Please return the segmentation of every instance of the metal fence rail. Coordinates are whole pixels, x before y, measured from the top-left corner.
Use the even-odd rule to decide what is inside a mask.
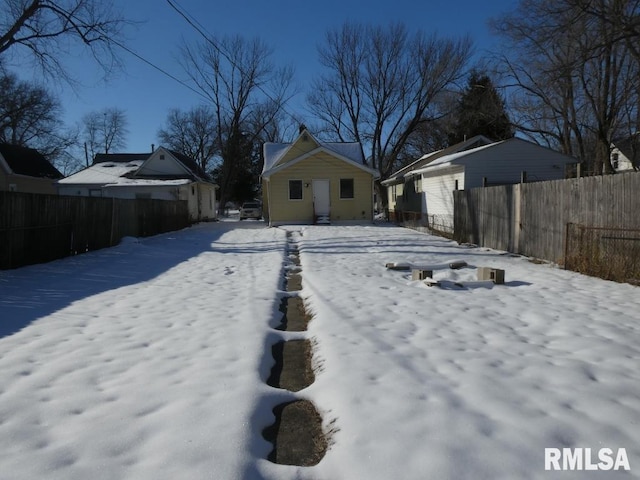
[[[640,229],[597,227],[568,223],[566,229],[565,260],[565,269],[576,271],[610,280],[640,285]]]

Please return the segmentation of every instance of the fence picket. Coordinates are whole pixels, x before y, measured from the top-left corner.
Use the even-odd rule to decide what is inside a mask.
[[[124,236],[143,237],[185,228],[190,225],[187,201],[168,201],[145,199],[137,200],[85,197],[71,197],[13,192],[0,192],[0,269],[15,268],[26,265],[44,262],[117,244]]]
[[[578,224],[589,228],[639,230],[640,222],[640,172],[632,172],[615,175],[583,178],[481,188],[454,192],[454,237],[457,241],[473,243],[492,248],[510,251],[563,264],[566,260],[565,249],[573,247],[566,244],[567,224]],[[516,230],[520,234],[511,236],[508,232]]]

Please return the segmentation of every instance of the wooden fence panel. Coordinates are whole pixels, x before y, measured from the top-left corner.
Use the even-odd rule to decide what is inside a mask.
[[[630,173],[506,186],[491,187],[454,192],[455,231],[454,236],[456,240],[509,251],[560,263],[564,261],[567,224],[573,223],[593,227],[640,229],[640,171]]]
[[[190,225],[187,202],[183,201],[141,200],[131,200],[85,197],[71,197],[10,192],[0,192],[0,269],[15,268],[21,266],[48,261],[115,245],[125,236],[143,237],[184,228]]]

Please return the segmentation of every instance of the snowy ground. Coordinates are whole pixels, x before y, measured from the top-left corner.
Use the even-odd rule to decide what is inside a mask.
[[[118,247],[45,264],[0,273],[0,479],[321,479],[497,479],[640,478],[640,291],[637,287],[598,280],[490,250],[462,247],[440,238],[389,226],[350,226],[265,228],[262,222],[219,222],[138,241],[129,239]],[[323,416],[332,444],[325,458],[315,467],[280,466],[264,460],[271,448],[259,432],[273,421],[271,408],[294,397],[311,399]],[[265,385],[272,363],[269,347],[281,338],[312,338],[317,382],[295,395]],[[304,334],[276,331],[286,263],[286,229],[299,247],[303,279],[302,295],[315,317]],[[545,472],[544,447],[626,448],[631,472]],[[434,277],[445,282],[442,289],[411,281],[408,273],[385,269],[386,262],[406,261],[439,266],[454,260],[465,260],[470,266],[461,270],[435,269]],[[454,283],[476,280],[477,265],[506,269],[506,286],[467,283],[463,290]]]

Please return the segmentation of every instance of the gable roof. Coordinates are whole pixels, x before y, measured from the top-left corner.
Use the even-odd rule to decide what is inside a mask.
[[[296,140],[291,143],[274,143],[268,142],[263,145],[264,166],[263,167],[262,176],[266,178],[275,173],[299,162],[319,152],[325,152],[351,165],[368,172],[375,176],[378,175],[376,171],[367,166],[360,143],[356,142],[322,142],[318,140],[305,129],[300,132]],[[306,134],[311,141],[315,143],[316,147],[309,150],[300,150],[300,155],[295,155],[286,161],[282,161],[291,153],[294,153],[298,143]]]
[[[0,155],[9,171],[6,173],[10,173],[40,178],[59,179],[64,175],[58,171],[41,153],[34,149],[5,143],[0,143]]]
[[[133,153],[97,154],[94,158],[94,164],[64,179],[59,180],[59,184],[106,185],[176,185],[189,183],[194,180],[212,183],[212,179],[199,166],[196,161],[185,155],[160,147],[156,152],[148,153]],[[167,152],[184,169],[184,174],[172,175],[156,174],[158,175],[142,174],[145,164],[151,159],[154,154],[161,150]]]
[[[578,163],[577,159],[521,138],[513,137],[513,138],[497,142],[471,149],[443,156],[426,165],[425,167],[411,171],[410,175],[417,175],[442,168],[446,168],[453,165],[464,164],[476,154],[485,150],[494,149],[499,149],[503,146],[509,143],[520,143],[525,147],[534,148],[547,151],[547,152],[556,156],[558,161],[562,161],[567,164],[574,163]]]
[[[632,160],[638,156],[638,152],[640,149],[640,134],[636,133],[630,136],[619,138],[612,141],[613,147],[617,148],[626,158]]]
[[[101,161],[83,169],[65,178],[58,181],[59,184],[77,184],[100,185],[116,183],[129,174],[137,171],[145,160],[133,160],[129,162],[118,161],[114,162],[101,160]]]
[[[145,161],[150,155],[150,153],[119,153],[111,154],[99,153],[94,156],[93,164],[100,163],[108,162],[115,163],[126,163],[140,160]]]
[[[411,172],[429,164],[437,159],[451,154],[468,150],[493,143],[489,138],[482,135],[477,135],[469,139],[450,146],[424,155],[415,161],[395,172],[382,182],[383,185],[389,185],[402,182],[405,176],[411,175]]]
[[[209,174],[206,173],[194,159],[188,156],[178,152],[174,150],[165,149],[172,155],[185,167],[193,174],[195,178],[205,181],[211,181],[212,179]],[[164,149],[164,146],[159,148]]]

